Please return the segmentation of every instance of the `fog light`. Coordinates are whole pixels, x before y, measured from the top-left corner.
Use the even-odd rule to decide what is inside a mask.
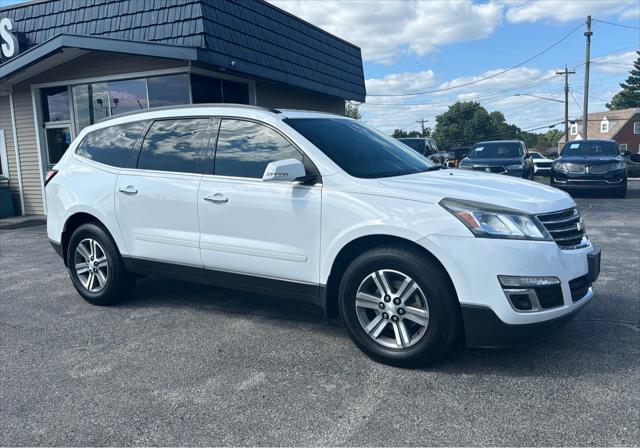
[[[528,311],[532,310],[533,306],[529,298],[529,294],[510,294],[508,297],[511,301],[513,305],[517,310]]]
[[[513,288],[529,288],[541,286],[548,286],[560,284],[560,280],[556,277],[545,277],[523,276],[505,276],[499,275],[498,278],[502,287]]]

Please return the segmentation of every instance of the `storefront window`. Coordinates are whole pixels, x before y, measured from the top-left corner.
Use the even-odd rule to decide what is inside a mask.
[[[223,98],[223,102],[226,103],[245,104],[249,104],[249,89],[248,84],[244,83],[226,80],[222,80]]]
[[[222,103],[222,83],[220,79],[195,74],[191,74],[191,78],[192,100],[194,104],[211,103]]]
[[[41,93],[43,114],[44,122],[65,121],[70,120],[70,113],[68,91],[67,86],[62,86],[60,87],[55,87],[42,89]]]
[[[75,86],[72,89],[72,94],[76,132],[79,133],[82,129],[110,115],[108,93],[108,83],[94,83]]]
[[[147,78],[147,84],[150,107],[155,107],[186,104],[189,104],[189,98],[188,75],[183,74],[173,75]]]
[[[132,111],[148,109],[146,86],[146,79],[134,79],[127,80],[109,82],[109,90],[111,114],[116,115]]]

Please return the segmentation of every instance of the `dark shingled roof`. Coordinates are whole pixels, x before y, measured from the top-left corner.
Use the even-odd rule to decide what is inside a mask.
[[[286,83],[345,98],[364,101],[365,91],[361,52],[359,48],[320,29],[262,0],[51,0],[32,2],[0,9],[0,17],[10,17],[15,20],[22,53],[61,34],[91,36],[142,42],[153,42],[198,49],[198,60],[220,66],[222,63],[228,70]],[[236,62],[232,69],[231,60]]]

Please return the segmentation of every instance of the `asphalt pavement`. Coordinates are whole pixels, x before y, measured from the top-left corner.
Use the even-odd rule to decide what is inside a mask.
[[[592,240],[602,247],[602,270],[594,299],[571,323],[548,339],[527,346],[500,350],[458,349],[436,364],[421,370],[398,369],[372,362],[353,345],[340,322],[326,322],[317,310],[300,304],[155,277],[140,280],[131,298],[120,306],[104,308],[89,305],[74,291],[63,264],[48,243],[44,226],[0,230],[0,445],[376,445],[639,445],[640,433],[640,182],[632,182],[628,198],[582,197],[577,199]]]

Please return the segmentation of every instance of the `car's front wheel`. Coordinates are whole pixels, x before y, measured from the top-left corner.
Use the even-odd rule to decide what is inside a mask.
[[[341,316],[351,337],[358,347],[373,359],[396,366],[411,367],[425,365],[435,360],[449,350],[457,338],[461,327],[458,301],[446,274],[436,262],[418,250],[391,246],[371,249],[357,257],[346,270],[339,289],[339,296]]]
[[[126,271],[119,253],[114,243],[105,230],[94,224],[83,224],[75,230],[71,236],[67,252],[67,266],[73,285],[81,296],[90,303],[96,305],[112,305],[122,300],[129,293],[135,282],[135,278]]]

